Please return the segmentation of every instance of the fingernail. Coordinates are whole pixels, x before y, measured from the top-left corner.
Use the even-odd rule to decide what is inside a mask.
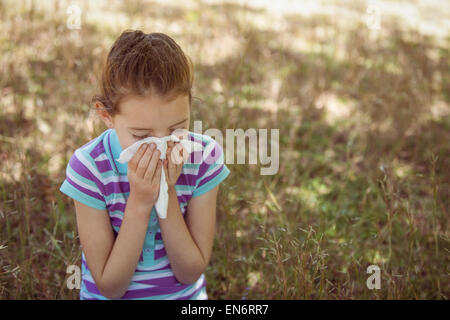
[[[155,148],[155,144],[153,142],[150,146],[151,149],[154,149]]]

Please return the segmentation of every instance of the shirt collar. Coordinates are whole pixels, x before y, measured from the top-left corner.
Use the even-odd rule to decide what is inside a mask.
[[[117,161],[123,149],[122,148],[115,129],[108,129],[110,130],[106,140],[105,147],[106,152],[109,159],[111,163],[112,168],[115,173],[126,174],[128,169],[128,163],[121,163]]]

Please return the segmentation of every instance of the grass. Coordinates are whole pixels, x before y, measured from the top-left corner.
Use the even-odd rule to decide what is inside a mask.
[[[221,186],[217,207],[218,221],[212,261],[206,272],[209,299],[448,299],[450,292],[449,247],[450,121],[450,36],[434,37],[383,16],[381,33],[375,34],[350,14],[345,26],[331,16],[290,13],[278,18],[265,10],[231,3],[217,4],[193,1],[182,7],[167,2],[154,4],[137,0],[124,7],[119,3],[81,2],[83,12],[81,30],[71,30],[66,27],[68,1],[47,1],[44,9],[39,1],[0,2],[0,227],[0,299],[78,299],[78,291],[66,289],[66,266],[82,263],[73,202],[58,191],[65,176],[65,167],[73,151],[106,129],[92,113],[89,102],[96,89],[101,60],[118,34],[127,27],[141,27],[146,31],[161,31],[173,36],[193,59],[196,68],[192,120],[203,120],[203,128],[269,128],[280,128],[280,168],[276,175],[260,176],[261,165],[227,164],[232,173]],[[366,287],[367,267],[374,264],[381,268],[381,290],[370,290]],[[346,1],[343,7],[354,13],[363,15],[366,8],[350,6]]]

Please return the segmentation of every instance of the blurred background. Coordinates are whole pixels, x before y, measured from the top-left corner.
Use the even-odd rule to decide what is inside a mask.
[[[68,265],[82,265],[73,201],[59,192],[67,163],[74,150],[107,129],[91,110],[90,99],[95,93],[101,64],[114,40],[127,28],[166,33],[176,40],[195,63],[195,82],[191,120],[203,120],[203,129],[263,128],[280,130],[280,168],[276,175],[260,176],[260,165],[227,164],[232,174],[221,184],[217,207],[218,221],[212,260],[206,272],[209,299],[448,299],[450,294],[449,192],[450,174],[450,5],[448,1],[287,1],[138,1],[0,0],[0,299],[78,299],[79,291],[67,289]],[[381,271],[381,289],[370,290],[366,285],[369,265],[378,265]]]

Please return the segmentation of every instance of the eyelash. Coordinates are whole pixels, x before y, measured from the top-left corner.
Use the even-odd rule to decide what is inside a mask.
[[[143,139],[150,136],[147,135],[141,136],[139,136],[132,134],[133,138],[138,140]],[[172,129],[171,132],[172,133],[177,129]]]

